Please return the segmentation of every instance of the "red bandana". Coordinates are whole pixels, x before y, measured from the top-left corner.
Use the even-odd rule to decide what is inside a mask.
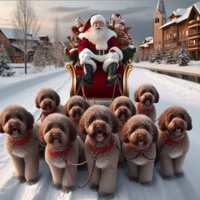
[[[169,146],[178,145],[184,141],[185,137],[185,136],[179,140],[177,141],[171,139],[167,137],[167,135],[165,132],[164,136],[164,140],[165,144],[167,144]]]
[[[62,151],[58,151],[56,152],[49,150],[48,152],[51,156],[56,157],[61,155],[65,155],[70,151],[71,147],[72,144],[70,142],[69,145],[66,147],[67,148]]]
[[[73,117],[69,117],[71,121],[77,124],[79,124],[80,119],[74,119]]]
[[[50,114],[58,112],[57,111],[56,106],[54,110],[50,112],[46,112],[42,110],[42,114],[45,116],[48,116]]]
[[[96,153],[100,154],[105,153],[111,149],[114,143],[113,138],[111,138],[111,139],[108,146],[102,147],[99,148],[92,145],[90,140],[88,140],[88,144],[91,150],[95,152]]]
[[[143,110],[138,102],[137,106],[138,110],[145,113],[151,112],[153,110],[154,106],[153,106],[149,109],[144,110],[144,108]]]
[[[151,146],[151,144],[144,149],[141,150],[136,147],[131,143],[130,142],[130,147],[133,149],[137,152],[148,152]]]
[[[9,137],[9,140],[12,144],[19,145],[19,146],[24,144],[30,140],[32,134],[30,133],[32,132],[28,132],[27,136],[21,140],[17,141],[12,139],[12,138]]]
[[[119,129],[122,130],[123,126],[124,125],[119,124]]]

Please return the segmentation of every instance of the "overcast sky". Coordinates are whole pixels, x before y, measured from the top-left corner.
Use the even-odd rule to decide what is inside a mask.
[[[134,0],[128,1],[75,1],[77,0],[71,1],[36,1],[32,1],[33,6],[36,13],[39,19],[41,26],[39,34],[44,35],[48,35],[52,41],[53,37],[53,29],[55,21],[57,15],[61,29],[61,39],[63,42],[67,40],[67,36],[71,34],[70,27],[76,24],[74,21],[77,17],[82,17],[85,23],[89,17],[93,14],[98,13],[103,15],[108,22],[113,13],[120,13],[124,19],[126,26],[130,26],[133,28],[128,32],[134,37],[134,44],[136,45],[140,44],[145,38],[153,35],[152,26],[153,21],[152,20],[155,10],[156,10],[157,0],[146,1],[142,0],[138,1]],[[16,1],[0,1],[0,6],[1,10],[0,15],[0,27],[12,27],[11,20],[11,15],[15,8]],[[165,7],[168,18],[174,10],[177,10],[177,8],[187,8],[197,1],[191,0],[164,0]]]

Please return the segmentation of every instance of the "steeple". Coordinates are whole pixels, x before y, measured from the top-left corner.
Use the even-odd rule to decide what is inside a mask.
[[[167,17],[165,9],[164,2],[163,0],[158,0],[157,7],[156,9],[159,10],[163,17],[163,18],[167,19]]]

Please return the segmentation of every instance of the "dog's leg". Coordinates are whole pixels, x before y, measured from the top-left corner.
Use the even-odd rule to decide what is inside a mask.
[[[174,174],[173,165],[172,159],[168,156],[167,155],[165,156],[160,156],[160,161],[161,171],[162,175],[165,180],[169,180],[173,178]]]
[[[183,155],[175,159],[173,165],[174,163],[174,175],[177,177],[181,178],[183,176],[183,172],[181,170],[183,164],[185,159],[186,154],[183,154]]]
[[[28,156],[24,158],[25,166],[25,176],[27,184],[31,185],[36,183],[38,181],[39,173],[39,155],[37,151],[36,151],[35,155],[28,155]]]
[[[137,165],[132,161],[127,159],[127,164],[129,175],[130,180],[136,182],[138,182],[139,176],[139,169],[138,165]]]
[[[53,182],[54,187],[58,189],[61,189],[62,187],[62,179],[64,171],[64,168],[59,168],[54,166],[50,164],[49,165],[52,176]]]
[[[90,183],[91,181],[91,186],[89,187],[93,190],[98,191],[99,187],[100,177],[101,173],[101,169],[100,169],[96,167],[95,167],[94,171],[92,175],[91,179]],[[92,168],[92,163],[88,163],[88,166],[89,174],[91,174]]]
[[[15,175],[17,179],[21,182],[25,182],[24,167],[25,169],[24,164],[24,160],[21,158],[11,155],[10,154],[11,160],[12,161],[15,171]]]
[[[115,186],[117,173],[117,163],[116,166],[109,166],[108,168],[102,169],[101,174],[99,189],[99,194],[101,197],[108,198],[112,198],[114,195]]]
[[[73,191],[74,186],[75,186],[73,181],[72,178],[76,181],[77,169],[77,167],[75,166],[70,166],[67,168],[66,166],[63,177],[62,178],[62,191],[67,192],[67,193],[71,191],[72,189]],[[71,173],[71,177],[70,175]]]
[[[140,183],[144,184],[145,185],[150,185],[153,175],[153,172],[154,162],[150,162],[145,165],[140,166],[139,179]]]

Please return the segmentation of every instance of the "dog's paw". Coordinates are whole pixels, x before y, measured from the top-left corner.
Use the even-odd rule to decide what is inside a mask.
[[[135,182],[135,183],[139,182],[139,179],[135,177],[129,177],[130,181]]]
[[[20,184],[21,183],[27,182],[26,181],[25,177],[17,176],[16,175],[16,179],[19,180]]]
[[[68,193],[73,190],[74,187],[63,186],[62,189],[63,192]]]
[[[162,178],[165,180],[169,181],[173,180],[174,176],[172,175],[162,175]]]
[[[144,186],[150,187],[151,185],[151,181],[141,181],[140,183]]]
[[[183,172],[177,172],[179,173],[175,173],[175,178],[181,178],[185,175],[184,174]]]
[[[91,189],[95,191],[98,191],[99,187],[99,185],[91,185],[90,188]]]
[[[26,181],[26,182],[28,185],[32,185],[36,183],[37,183],[38,179],[38,178],[34,179],[31,179]]]
[[[54,187],[59,190],[63,187],[62,186],[61,184],[53,184]]]
[[[99,193],[100,197],[107,199],[112,199],[114,197],[114,193],[105,193],[101,192],[103,193]]]

